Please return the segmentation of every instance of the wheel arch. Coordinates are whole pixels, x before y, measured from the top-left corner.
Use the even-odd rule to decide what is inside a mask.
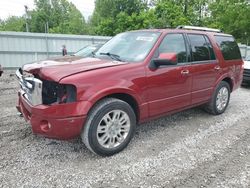
[[[105,97],[106,99],[107,97],[119,99],[126,102],[127,103],[131,106],[136,116],[136,122],[138,122],[140,118],[140,113],[139,106],[135,98],[132,96],[126,93],[113,93],[115,94],[111,94]]]
[[[104,99],[109,98],[114,98],[119,99],[129,104],[133,110],[136,116],[136,122],[138,123],[140,119],[140,111],[138,98],[134,97],[136,96],[132,94],[127,92],[107,92],[104,94],[102,94],[97,97],[96,98],[91,100],[92,105],[88,111],[87,114],[88,115],[92,108],[99,102]]]
[[[228,83],[230,87],[230,90],[232,93],[233,89],[233,81],[230,77],[226,77],[222,80],[220,81],[224,81]]]
[[[219,84],[223,81],[227,82],[229,84],[230,88],[230,92],[232,92],[234,87],[234,81],[233,77],[232,77],[229,75],[224,75],[220,77],[217,81],[214,87],[213,91],[214,93],[214,91]]]

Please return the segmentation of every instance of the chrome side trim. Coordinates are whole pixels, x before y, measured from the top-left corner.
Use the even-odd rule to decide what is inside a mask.
[[[16,72],[16,74],[17,78],[18,78],[22,93],[23,97],[25,97],[31,105],[37,105],[42,104],[42,85],[43,85],[42,81],[38,79],[33,77],[29,77],[25,78],[22,74],[22,72],[19,68]]]

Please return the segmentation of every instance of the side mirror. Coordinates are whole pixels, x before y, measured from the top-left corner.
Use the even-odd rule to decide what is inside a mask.
[[[177,57],[176,53],[161,53],[158,58],[155,58],[151,60],[149,67],[152,69],[156,69],[161,66],[170,65],[177,65]]]

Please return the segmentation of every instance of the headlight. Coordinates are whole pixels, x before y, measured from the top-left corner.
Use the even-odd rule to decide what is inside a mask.
[[[51,105],[52,104],[58,104],[75,102],[76,100],[76,88],[74,85],[66,84],[60,84],[56,82],[51,81],[43,80],[43,87],[42,92],[43,104]]]

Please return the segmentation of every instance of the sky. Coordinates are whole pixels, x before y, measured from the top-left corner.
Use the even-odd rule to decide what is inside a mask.
[[[34,7],[34,0],[0,0],[0,17],[1,19],[5,19],[9,16],[11,15],[20,16],[24,14],[25,12],[24,5],[27,5],[29,9],[33,9]],[[92,13],[94,9],[94,0],[67,0],[73,3],[81,12],[85,18],[86,21],[88,18]]]

